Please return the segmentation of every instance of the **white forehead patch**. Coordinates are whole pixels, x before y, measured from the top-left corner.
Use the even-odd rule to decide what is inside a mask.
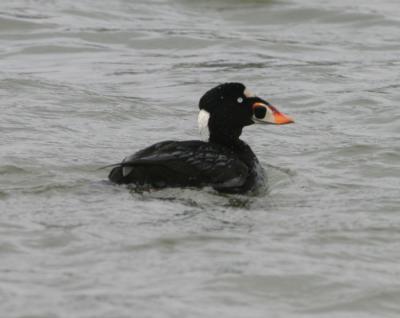
[[[246,87],[243,93],[244,93],[244,94],[247,98],[251,97],[255,97],[255,94],[248,89]]]
[[[200,134],[203,138],[208,139],[209,135],[209,131],[208,124],[210,116],[210,113],[205,110],[201,109],[198,115],[198,125],[200,133]]]

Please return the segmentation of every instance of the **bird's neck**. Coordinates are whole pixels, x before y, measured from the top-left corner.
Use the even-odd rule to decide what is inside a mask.
[[[242,128],[232,128],[228,129],[227,127],[222,127],[224,128],[216,128],[210,131],[210,136],[209,141],[215,143],[223,145],[232,149],[235,150],[239,151],[240,150],[243,143],[239,138],[241,134],[242,130]]]
[[[238,138],[240,134],[228,134],[220,132],[213,134],[211,132],[209,142],[218,144],[228,148],[232,150],[238,157],[241,160],[251,169],[255,168],[258,162],[257,158],[247,143]]]

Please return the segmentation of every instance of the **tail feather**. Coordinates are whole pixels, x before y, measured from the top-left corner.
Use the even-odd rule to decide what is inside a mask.
[[[119,184],[123,183],[124,176],[123,173],[123,168],[119,165],[117,166],[115,166],[110,172],[108,176],[109,180],[115,183]]]
[[[95,170],[101,170],[114,167],[119,167],[124,163],[115,163],[117,164],[112,164],[100,167]]]

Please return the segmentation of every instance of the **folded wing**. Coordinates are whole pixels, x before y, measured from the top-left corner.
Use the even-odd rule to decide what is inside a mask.
[[[194,186],[196,187],[208,185],[212,186],[220,191],[231,192],[228,190],[242,186],[245,182],[248,175],[248,167],[237,156],[234,152],[224,146],[198,141],[165,141],[153,145],[138,152],[126,158],[110,172],[109,179],[116,183],[122,184],[132,183],[140,185],[148,184],[154,187],[158,187],[173,186],[177,187]]]

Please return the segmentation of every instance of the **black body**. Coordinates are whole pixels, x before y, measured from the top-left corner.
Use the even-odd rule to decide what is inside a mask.
[[[264,173],[254,153],[246,143],[239,139],[242,132],[243,127],[262,121],[270,122],[268,107],[272,107],[269,103],[251,94],[242,83],[225,83],[207,91],[200,100],[199,106],[202,115],[206,114],[206,127],[209,133],[209,142],[197,141],[166,141],[155,144],[136,153],[126,158],[119,164],[115,165],[108,177],[111,181],[118,184],[132,184],[157,188],[170,187],[196,187],[211,186],[218,191],[230,193],[243,193],[255,190],[264,183]]]
[[[228,193],[243,193],[253,190],[263,183],[263,172],[254,154],[248,145],[238,139],[235,144],[229,147],[213,142],[195,141],[166,141],[155,144],[138,152],[127,158],[110,172],[109,179],[118,184],[127,184],[132,183],[140,186],[147,185],[154,188],[173,187],[196,187],[211,186],[218,191]]]

